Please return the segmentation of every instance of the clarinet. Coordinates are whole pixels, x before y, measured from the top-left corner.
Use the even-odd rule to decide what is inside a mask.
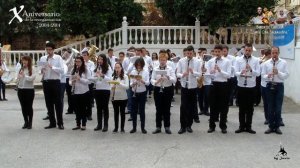
[[[75,82],[73,78],[72,81],[72,89],[71,94],[74,95],[75,91],[75,86],[76,80]],[[76,78],[79,72],[78,67],[78,66],[76,66],[76,70],[75,74]]]
[[[248,69],[246,69],[245,76],[244,86],[247,86],[247,75]],[[246,67],[248,63],[249,58],[248,60],[248,57],[246,57]]]
[[[274,71],[276,67],[276,62],[274,61],[276,61],[273,57],[272,62],[273,60],[273,66],[272,71],[273,71],[271,84],[271,88],[272,90],[275,89],[274,86],[275,85],[274,80],[275,74],[274,76]]]

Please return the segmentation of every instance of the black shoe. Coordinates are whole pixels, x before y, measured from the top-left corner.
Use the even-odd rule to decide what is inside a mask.
[[[264,123],[264,125],[268,125],[270,123],[266,120]]]
[[[132,121],[134,119],[130,118],[129,117],[128,121]]]
[[[67,114],[74,114],[71,112],[66,112],[68,113],[64,113]]]
[[[284,126],[286,125],[282,122],[284,121],[280,121],[279,125],[280,123],[280,126]]]
[[[222,129],[221,131],[223,134],[227,134],[227,130],[226,129]]]
[[[43,127],[46,129],[56,128],[56,125],[48,125],[50,126]]]
[[[210,113],[209,112],[205,112],[204,115],[209,116],[210,116]]]
[[[9,101],[5,98],[3,98],[3,101]]]
[[[77,130],[81,128],[82,127],[78,126],[76,127],[71,129],[73,130]]]
[[[188,127],[186,128],[187,132],[192,133],[193,131],[191,127]]]
[[[107,132],[108,131],[108,127],[104,127],[102,131],[103,132]]]
[[[255,131],[250,128],[251,129],[246,129],[246,132],[253,134],[256,134],[256,131]]]
[[[87,120],[91,120],[90,121],[93,119],[91,118],[93,117],[89,116],[88,115]]]
[[[267,128],[269,129],[264,132],[265,134],[269,134],[273,132],[273,130],[269,128]]]
[[[178,132],[178,134],[182,134],[186,132],[186,129],[185,128],[181,128]]]
[[[157,128],[151,133],[154,134],[161,133],[161,128]]]
[[[131,130],[130,133],[135,133],[136,131],[135,127],[134,129]]]
[[[166,127],[165,129],[165,133],[168,134],[172,134],[172,133],[169,127]]]
[[[58,129],[63,130],[64,130],[64,126],[62,125],[58,125]]]
[[[281,136],[282,132],[280,129],[281,128],[277,128],[276,130],[275,128],[275,133],[278,134],[280,134]]]
[[[245,131],[243,128],[240,128],[236,130],[235,133],[241,133]]]
[[[208,129],[207,133],[211,133],[215,131],[215,129],[213,128],[209,128],[209,131]]]
[[[28,127],[28,123],[24,123],[23,127],[22,128],[22,129],[26,129]]]
[[[200,123],[200,120],[198,119],[194,119],[195,124],[196,123]]]
[[[102,127],[98,125],[94,128],[94,131],[97,131],[102,130]]]
[[[205,111],[200,111],[199,114],[200,115],[206,114],[203,112]]]
[[[81,129],[82,131],[86,130],[86,126],[82,126]]]
[[[0,97],[0,101],[3,101],[2,97],[1,99]]]
[[[43,120],[49,120],[49,116],[45,116],[47,117],[43,118]]]
[[[125,133],[125,130],[123,129],[121,129],[121,133]]]
[[[32,129],[32,125],[28,125],[27,129]]]
[[[113,131],[113,133],[117,133],[118,131],[118,129],[116,127]]]
[[[147,131],[145,129],[141,129],[141,131],[143,134],[147,134]]]

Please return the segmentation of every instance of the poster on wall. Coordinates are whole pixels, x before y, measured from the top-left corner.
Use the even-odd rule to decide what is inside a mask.
[[[280,48],[280,56],[281,58],[290,59],[295,59],[295,25],[293,24],[289,24],[291,25],[279,25],[274,26],[272,30],[273,40],[273,45],[276,46]]]

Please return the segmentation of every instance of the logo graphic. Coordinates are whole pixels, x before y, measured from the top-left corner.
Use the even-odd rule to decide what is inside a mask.
[[[15,7],[9,10],[10,12],[11,10],[14,14],[14,17],[10,20],[9,25],[10,25],[15,18],[19,20],[20,24],[23,20],[19,15],[20,12],[24,9],[24,5],[22,5],[20,6],[20,10],[21,11],[17,12],[17,8]]]
[[[276,160],[285,160],[283,159],[287,160],[290,159],[287,155],[287,153],[281,143],[280,144],[280,150],[279,151],[274,158]]]

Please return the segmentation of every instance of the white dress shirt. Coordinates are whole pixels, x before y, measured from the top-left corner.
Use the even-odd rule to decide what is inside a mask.
[[[89,80],[91,76],[90,75],[88,68],[86,68],[85,73],[82,73],[80,79],[81,80],[76,81],[74,87],[75,87],[74,90],[74,94],[83,94],[89,91],[89,86],[88,86],[90,82]],[[72,87],[72,80],[69,80],[69,83]]]
[[[266,82],[270,82],[283,83],[285,79],[287,79],[289,75],[289,74],[286,61],[280,58],[275,62],[275,66],[277,69],[278,70],[278,74],[276,75],[274,75],[274,79],[270,78],[268,78],[268,74],[271,74],[273,71],[273,67],[274,61],[271,59],[270,59],[263,64],[262,69],[262,74],[261,72],[262,78],[266,80]]]
[[[139,81],[137,85],[134,85],[134,84],[137,80],[133,78],[131,78],[130,82],[131,88],[132,86],[132,91],[138,93],[145,92],[146,90],[146,85],[149,85],[149,72],[147,70],[143,69],[143,70],[139,72],[135,69],[131,72],[131,75],[138,75],[142,76],[142,79],[145,83],[144,84],[140,82]]]
[[[235,69],[235,73],[237,77],[239,87],[244,87],[251,88],[256,86],[256,77],[260,75],[260,69],[259,58],[252,56],[248,59],[248,63],[251,68],[252,72],[251,71],[246,73],[247,76],[251,76],[249,77],[247,77],[241,76],[241,72],[246,68],[246,65],[247,61],[245,56],[243,56],[236,59]],[[246,86],[244,85],[246,80],[247,80],[247,84]]]
[[[18,84],[18,88],[23,89],[34,89],[34,81],[36,77],[35,70],[32,66],[32,74],[30,77],[29,74],[28,68],[24,68],[24,70],[23,71],[25,76],[21,78],[17,79],[19,80]],[[19,71],[16,73],[17,77],[16,78],[18,77]]]
[[[122,79],[118,78],[113,80],[118,81],[121,83],[117,85],[116,85],[114,96],[114,100],[126,100],[128,99],[126,90],[129,88],[129,82],[128,77],[125,73],[124,75],[124,79]],[[111,96],[113,94],[112,92]]]
[[[160,67],[160,66],[154,68],[152,74],[151,79],[151,83],[153,86],[162,87],[160,86],[167,87],[172,86],[172,84],[175,84],[176,80],[175,72],[172,68],[172,67],[166,65],[165,69],[161,68]],[[163,70],[167,71],[167,73],[166,77],[170,77],[169,78],[168,80],[164,80],[156,84],[157,80],[159,80],[161,77],[161,75],[156,73],[157,71],[158,70]]]
[[[227,58],[231,63],[231,76],[229,77],[233,78],[235,75],[234,67],[235,65],[236,57],[232,55],[228,55],[224,58]]]
[[[50,58],[48,58],[48,55],[42,56],[40,59],[41,62],[47,62],[53,67],[51,68],[47,67],[49,66],[42,67],[43,69],[42,74],[43,72],[43,80],[60,80],[61,77],[60,77],[64,70],[64,66],[63,59],[62,60],[61,56],[55,54]]]
[[[267,84],[266,79],[264,79],[261,75],[261,85],[262,87],[266,87]],[[260,64],[260,69],[262,75],[262,73],[263,67],[266,62],[264,62]]]
[[[91,76],[93,75],[93,72],[95,68],[95,63],[93,61],[89,60],[86,62],[85,63],[85,64]]]
[[[108,60],[109,58],[111,65],[111,67],[113,70],[116,62],[117,57],[113,55],[112,57],[107,56]]]
[[[66,83],[66,81],[68,69],[67,65],[64,63],[64,71],[61,75],[60,83]]]
[[[64,62],[67,66],[67,72],[66,77],[69,78],[71,74],[72,70],[74,67],[74,60],[72,56],[73,55],[69,56],[70,57],[65,60],[64,61]]]
[[[126,57],[125,57],[122,63],[122,65],[125,75],[127,73],[127,69],[128,69],[130,63],[130,59]]]
[[[108,71],[107,71],[105,75],[104,73],[104,77],[97,78],[99,77],[96,76],[96,72],[93,71],[93,75],[92,79],[94,82],[96,86],[96,90],[111,90],[111,87],[109,83],[108,82],[112,80],[112,74],[113,72],[110,66],[108,66]]]
[[[201,65],[200,61],[196,58],[191,58],[189,61],[187,57],[183,57],[185,58],[180,59],[177,65],[177,72],[176,74],[179,79],[180,77],[181,86],[185,88],[192,89],[197,88],[197,77],[200,77],[201,73]],[[193,69],[193,73],[189,73],[188,76],[182,77],[184,72],[187,72],[188,68],[192,68]]]
[[[226,82],[229,80],[227,79],[231,77],[231,62],[226,58],[222,57],[218,59],[217,58],[218,57],[215,57],[211,59],[207,62],[208,67],[207,70],[210,74],[212,79],[212,82]],[[215,69],[215,65],[217,64],[221,71],[220,72],[216,70],[215,73],[211,73],[211,71]],[[216,59],[217,59],[217,63],[216,64]]]

